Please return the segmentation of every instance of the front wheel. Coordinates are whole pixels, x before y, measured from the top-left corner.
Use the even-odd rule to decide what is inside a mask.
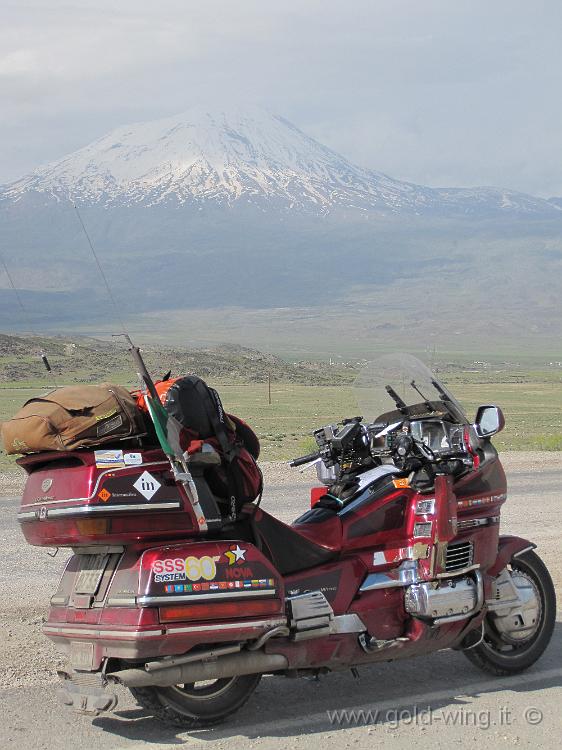
[[[165,687],[130,688],[131,692],[139,704],[164,723],[172,726],[195,729],[219,723],[244,705],[256,688],[261,678],[261,674],[240,676],[195,683]]]
[[[508,567],[512,582],[518,593],[519,599],[518,606],[488,613],[484,621],[484,635],[480,644],[463,652],[469,660],[484,671],[500,676],[515,674],[525,670],[537,661],[549,644],[555,624],[556,616],[556,600],[554,587],[549,572],[540,558],[532,550],[513,559]]]

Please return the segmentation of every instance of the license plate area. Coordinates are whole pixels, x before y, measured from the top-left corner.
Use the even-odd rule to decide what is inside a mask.
[[[109,560],[110,554],[87,554],[85,555],[80,555],[80,570],[77,575],[75,582],[73,593],[79,595],[89,595],[93,598],[97,592]]]
[[[76,670],[87,671],[92,671],[94,667],[94,644],[92,643],[74,641],[71,643],[70,652],[70,663],[72,668]]]

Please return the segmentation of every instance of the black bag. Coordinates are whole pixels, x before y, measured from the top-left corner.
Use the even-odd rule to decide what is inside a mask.
[[[191,375],[177,379],[168,389],[164,401],[164,405],[168,413],[182,425],[181,447],[192,455],[200,448],[202,441],[209,444],[220,454],[222,466],[207,470],[206,478],[211,489],[215,495],[225,497],[238,508],[246,502],[253,502],[261,493],[263,486],[262,476],[255,459],[259,456],[259,441],[254,432],[240,419],[227,414],[224,410],[219,394],[198,377]]]

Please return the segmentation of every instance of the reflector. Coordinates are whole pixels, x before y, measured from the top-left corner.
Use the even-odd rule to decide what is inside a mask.
[[[91,519],[76,520],[76,526],[80,534],[85,536],[98,535],[102,535],[107,533],[109,529],[109,520],[102,518],[93,518]]]
[[[243,601],[189,604],[185,605],[173,605],[159,608],[159,614],[160,622],[171,622],[191,620],[200,620],[233,619],[244,618],[267,615],[280,614],[282,610],[281,601],[277,599],[267,599],[269,600],[251,601],[245,600]]]

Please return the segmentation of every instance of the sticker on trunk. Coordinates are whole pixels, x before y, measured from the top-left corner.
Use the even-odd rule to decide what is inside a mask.
[[[124,462],[126,466],[134,466],[142,464],[142,454],[138,452],[130,452],[128,453],[124,453]]]
[[[152,475],[147,471],[144,471],[133,485],[133,486],[145,499],[150,500],[161,486],[161,483]]]
[[[152,568],[155,582],[167,582],[184,580],[197,581],[203,578],[208,581],[214,580],[216,573],[216,562],[214,558],[209,556],[204,556],[200,558],[190,556],[186,558],[177,558],[173,559],[157,560],[153,563]]]
[[[122,450],[108,449],[110,450],[95,450],[94,452],[96,467],[99,468],[108,468],[123,467],[125,464]]]

